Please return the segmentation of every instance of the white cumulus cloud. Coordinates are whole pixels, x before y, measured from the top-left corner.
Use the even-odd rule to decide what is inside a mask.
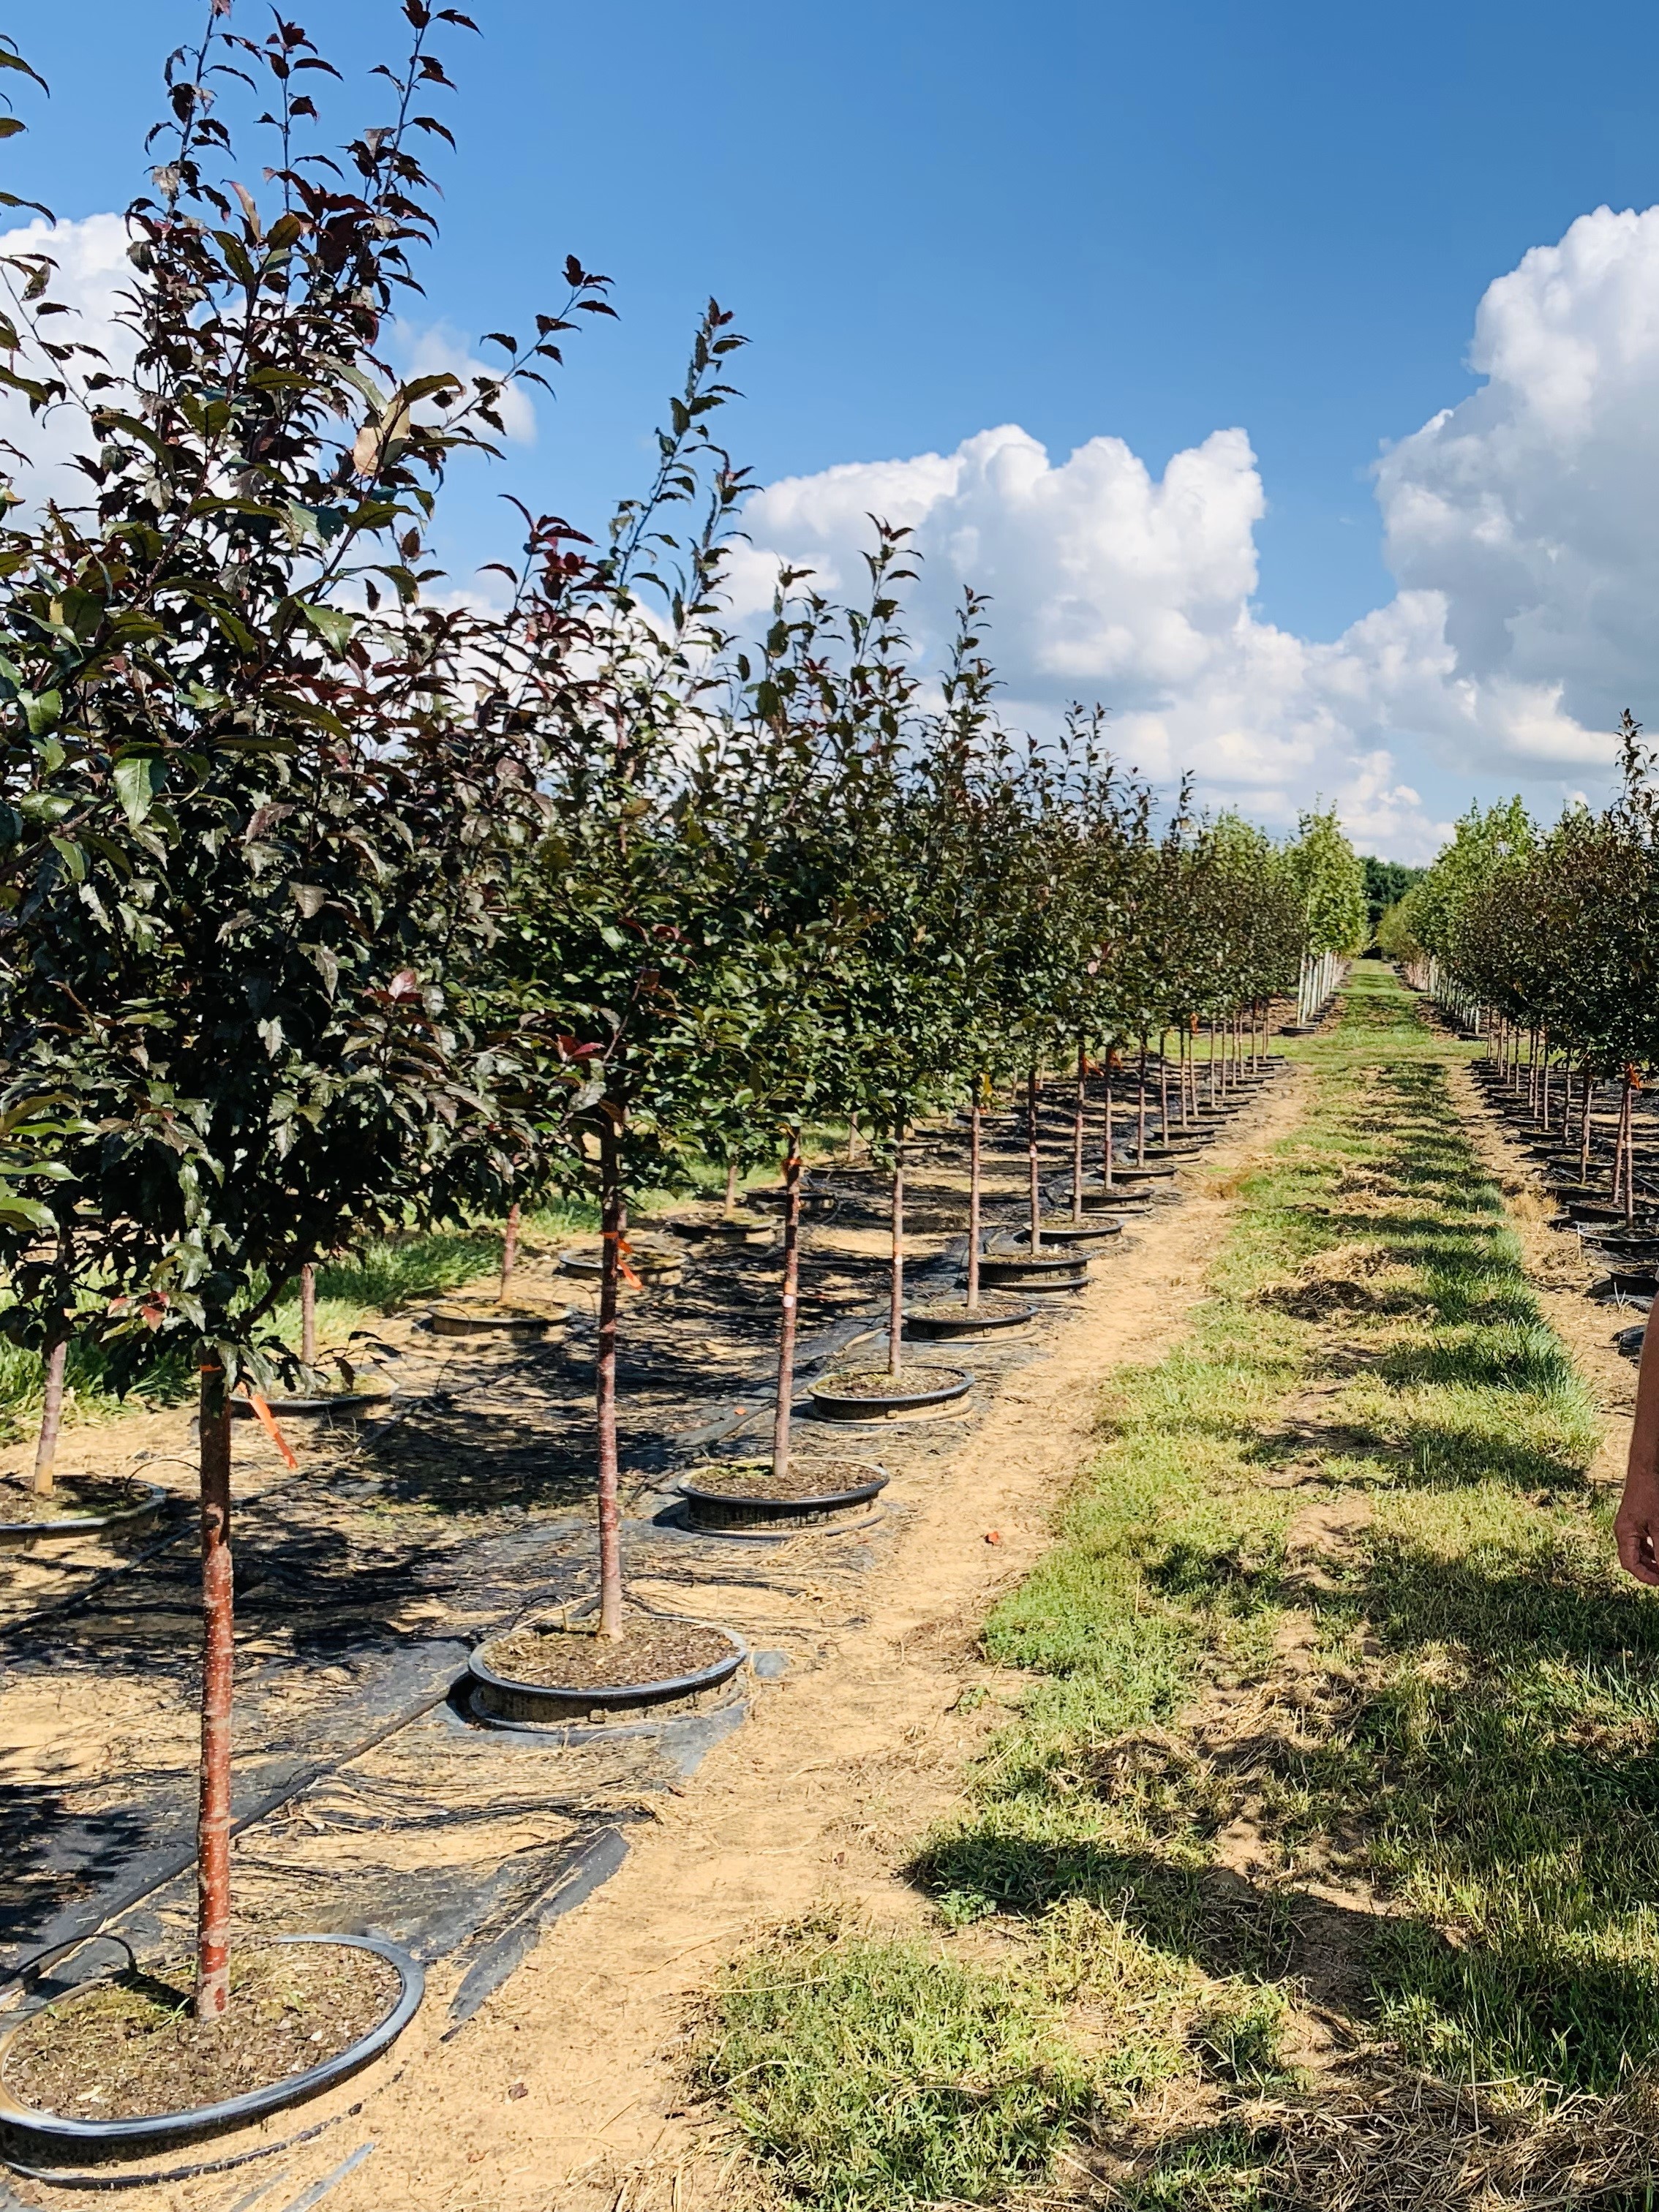
[[[1533,248],[1479,302],[1469,359],[1480,388],[1383,452],[1374,475],[1395,596],[1330,643],[1308,641],[1260,616],[1256,530],[1269,496],[1243,428],[1221,428],[1153,474],[1121,439],[1103,434],[1058,458],[1015,424],[984,430],[949,453],[849,464],[772,483],[750,500],[731,578],[742,610],[764,606],[780,562],[810,566],[831,592],[857,592],[872,515],[909,526],[924,562],[912,609],[918,641],[937,653],[964,584],[988,592],[1010,712],[1050,722],[1073,697],[1108,705],[1121,754],[1163,781],[1191,769],[1205,797],[1282,824],[1317,794],[1337,803],[1355,834],[1403,858],[1432,849],[1443,828],[1416,788],[1502,777],[1547,793],[1603,787],[1620,708],[1659,725],[1659,210],[1583,216],[1557,244]],[[130,275],[122,219],[99,215],[52,227],[37,222],[0,236],[0,252],[50,251],[61,265],[56,293],[78,312],[74,333],[104,347],[119,369],[131,349],[112,318]],[[441,325],[400,328],[393,341],[401,373],[478,372],[465,341]],[[15,400],[0,397],[0,433],[57,471],[78,434],[68,416],[41,428]],[[506,405],[508,438],[528,442],[537,426],[528,396],[514,392]]]
[[[830,588],[856,589],[870,514],[909,526],[926,566],[914,603],[918,637],[937,648],[963,583],[990,592],[996,647],[1012,702],[1042,716],[1078,696],[1109,705],[1122,755],[1159,779],[1191,768],[1206,795],[1284,821],[1319,792],[1337,801],[1354,833],[1400,854],[1431,850],[1442,830],[1400,767],[1402,749],[1446,778],[1502,776],[1565,792],[1613,761],[1613,727],[1623,706],[1659,721],[1659,208],[1638,213],[1596,210],[1492,284],[1479,306],[1470,358],[1482,387],[1384,453],[1375,474],[1386,554],[1400,589],[1332,644],[1308,642],[1260,618],[1255,532],[1267,497],[1245,432],[1225,428],[1173,458],[1158,479],[1121,440],[1103,435],[1058,461],[1015,425],[982,432],[948,454],[846,465],[768,486],[750,501],[734,580],[743,600],[763,603],[780,560],[812,566]]]

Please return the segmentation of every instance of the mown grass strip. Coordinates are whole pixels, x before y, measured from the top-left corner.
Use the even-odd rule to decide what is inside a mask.
[[[986,1625],[986,1656],[1030,1680],[957,1822],[929,1839],[912,1869],[938,1899],[942,1934],[896,1969],[881,1938],[842,1934],[839,1960],[914,2037],[951,2010],[951,1976],[973,1960],[1018,2004],[1053,2008],[1091,2069],[1097,2127],[1143,2150],[1106,2191],[1124,2206],[1245,2208],[1307,2201],[1303,2112],[1340,2164],[1343,2117],[1396,2100],[1376,2139],[1399,2142],[1344,2203],[1412,2203],[1423,2148],[1397,2100],[1434,2113],[1450,2203],[1470,2201],[1467,2105],[1522,2133],[1554,2172],[1616,2108],[1618,2154],[1595,2170],[1639,2204],[1654,2176],[1628,2106],[1659,2061],[1659,1608],[1615,1575],[1605,1504],[1585,1485],[1600,1417],[1529,1291],[1498,1193],[1474,1156],[1447,1085],[1455,1048],[1425,1029],[1387,971],[1360,969],[1336,1035],[1317,1042],[1307,1116],[1241,1189],[1241,1211],[1188,1341],[1157,1366],[1111,1378],[1103,1446],[1063,1506],[1053,1551]],[[868,2163],[883,2101],[855,2041],[793,2080],[832,2158],[779,2150],[775,2097],[761,2075],[729,2109],[757,2153],[802,2201],[900,2208],[941,2193],[939,2171],[894,2138]],[[1284,2076],[1308,1997],[1348,2015],[1361,2052],[1341,2073]],[[715,2000],[698,2061],[707,2088],[730,2081],[748,2005],[743,1963]],[[769,2033],[787,2046],[801,2018],[789,1985],[805,1955],[787,1935],[769,1951]],[[1037,2138],[1008,2138],[1010,2159],[1030,2177],[1046,2156]],[[1310,1554],[1304,1528],[1328,1508],[1342,1540]],[[835,2160],[863,2175],[859,2197],[834,2195]],[[1264,2131],[1249,2104],[1267,2087],[1282,2117]],[[985,2143],[981,2177],[1006,2171]]]

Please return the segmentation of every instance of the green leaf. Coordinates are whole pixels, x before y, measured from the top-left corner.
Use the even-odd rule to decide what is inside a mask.
[[[155,793],[161,788],[166,775],[165,764],[154,756],[129,755],[117,761],[112,775],[117,794],[130,826],[137,829],[148,817]]]
[[[295,603],[301,618],[337,651],[343,651],[350,641],[356,629],[356,617],[345,610],[317,605],[304,600]]]
[[[66,871],[76,884],[84,883],[87,872],[85,855],[81,846],[68,839],[52,834],[49,842],[60,858]]]
[[[23,706],[30,734],[36,737],[43,737],[57,725],[62,714],[62,698],[56,688],[37,694],[20,690],[20,701]]]

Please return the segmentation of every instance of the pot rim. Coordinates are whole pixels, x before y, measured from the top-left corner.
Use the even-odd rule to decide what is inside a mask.
[[[284,2109],[345,2079],[390,2047],[414,2015],[424,1994],[424,1970],[412,1954],[385,1936],[307,1931],[267,1939],[276,1944],[325,1943],[373,1952],[392,1964],[399,1976],[399,1996],[384,2018],[343,2051],[303,2072],[211,2105],[115,2121],[81,2121],[15,2104],[0,2078],[0,2122],[14,2130],[55,2142],[113,2148],[130,2143],[137,2147],[210,2132]],[[20,2021],[0,2034],[0,2072],[3,2075],[5,2046],[27,2022]]]
[[[0,1540],[20,1537],[64,1536],[114,1527],[122,1527],[157,1511],[170,1495],[163,1486],[129,1478],[147,1494],[131,1504],[106,1513],[72,1516],[52,1521],[11,1522],[0,1521]]]
[[[887,1397],[837,1393],[833,1387],[833,1376],[808,1385],[809,1394],[815,1401],[841,1407],[868,1407],[878,1411],[908,1410],[916,1407],[950,1402],[968,1394],[976,1379],[971,1370],[933,1367],[920,1363],[908,1372],[944,1374],[951,1378],[948,1384],[931,1390],[919,1391],[899,1389]],[[902,1383],[905,1370],[897,1379]]]
[[[721,1504],[775,1509],[781,1512],[824,1510],[838,1505],[858,1504],[875,1496],[892,1480],[887,1470],[877,1468],[871,1480],[844,1490],[805,1498],[785,1498],[745,1494],[742,1496],[703,1488],[689,1477],[681,1478],[675,1486],[682,1496]]]
[[[986,1330],[1016,1328],[1035,1318],[1036,1308],[1021,1304],[1007,1310],[988,1313],[982,1309],[972,1313],[928,1316],[925,1308],[905,1308],[905,1321],[920,1320],[925,1328],[935,1324],[947,1335],[953,1333],[970,1334]]]
[[[496,1638],[487,1638],[470,1654],[467,1672],[477,1680],[520,1696],[544,1698],[599,1708],[638,1704],[647,1695],[658,1701],[703,1688],[716,1686],[738,1671],[748,1656],[748,1645],[738,1633],[723,1624],[706,1621],[690,1616],[655,1616],[714,1629],[728,1638],[732,1650],[716,1662],[685,1675],[600,1688],[527,1682],[496,1672],[483,1655]]]

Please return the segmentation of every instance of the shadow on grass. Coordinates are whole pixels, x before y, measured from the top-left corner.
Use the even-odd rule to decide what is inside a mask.
[[[1317,2003],[1352,2005],[1360,1994],[1382,1923],[1377,1916],[1291,1887],[1267,1888],[1224,1867],[1184,1865],[1073,1836],[1036,1835],[989,1820],[931,1843],[906,1869],[908,1876],[933,1894],[962,1906],[976,1901],[1011,1916],[1034,1921],[1057,1906],[1077,1899],[1119,1921],[1152,1947],[1218,1978],[1243,1975],[1267,1982],[1294,1976]],[[1431,1924],[1412,1923],[1413,1939],[1428,1955],[1453,1948]]]

